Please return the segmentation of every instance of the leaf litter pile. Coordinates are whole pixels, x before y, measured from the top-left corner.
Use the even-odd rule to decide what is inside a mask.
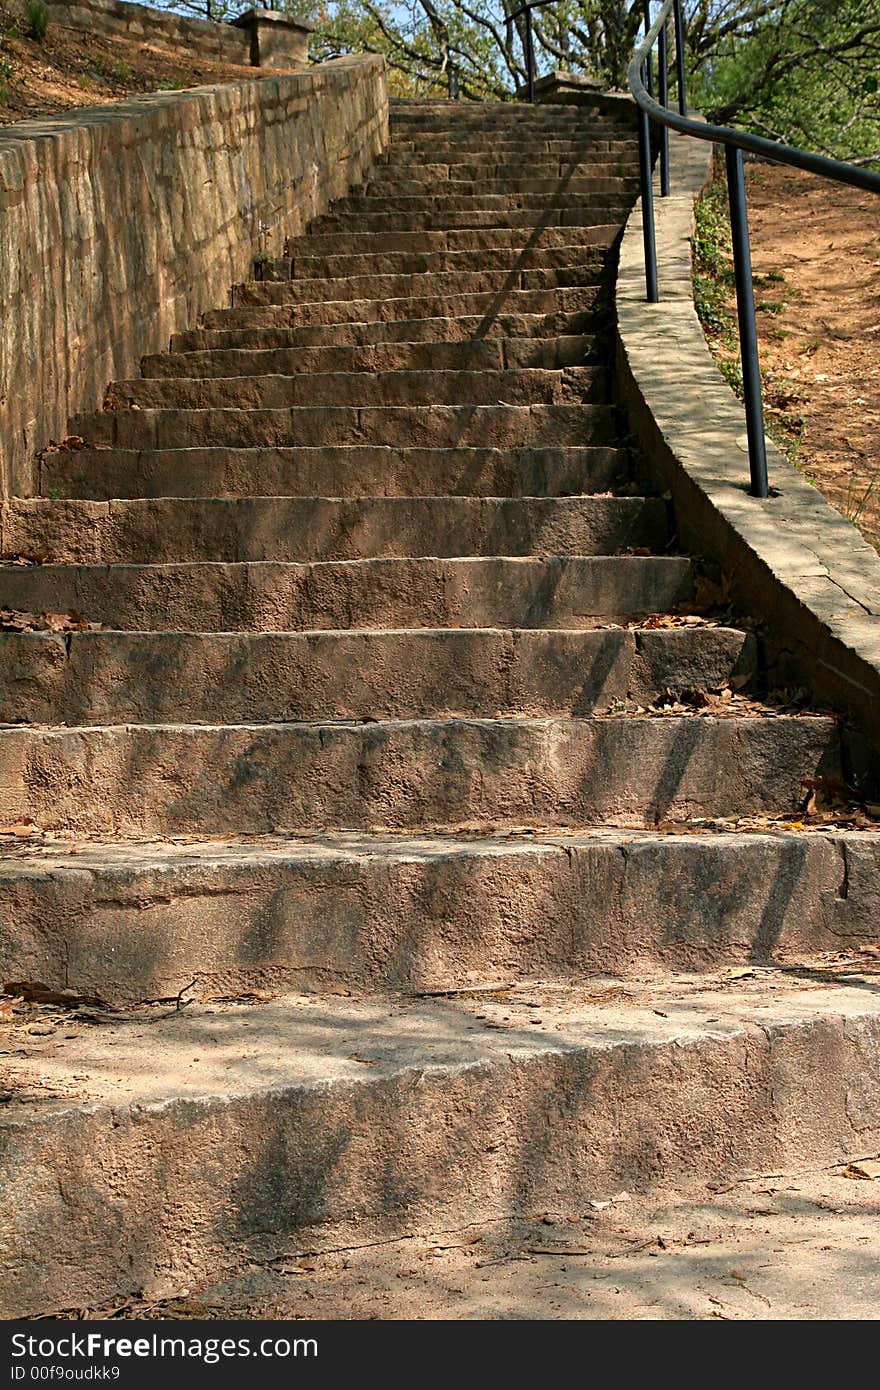
[[[40,632],[69,633],[101,630],[102,624],[90,621],[81,614],[74,610],[61,613],[47,612],[36,614],[31,611],[12,609],[3,606],[0,610],[0,632],[23,633]]]

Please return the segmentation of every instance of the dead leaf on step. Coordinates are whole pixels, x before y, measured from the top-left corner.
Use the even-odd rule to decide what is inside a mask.
[[[37,614],[24,610],[0,608],[0,631],[25,633],[30,632],[47,632],[60,633],[94,631],[101,630],[102,624],[90,621],[74,609],[63,613],[45,612]]]
[[[840,1172],[839,1176],[856,1180],[871,1181],[880,1179],[880,1160],[873,1159],[854,1161],[850,1163]]]
[[[21,1000],[32,1003],[75,1008],[85,1005],[112,1011],[114,1007],[98,996],[83,994],[71,989],[55,990],[41,982],[33,981],[6,982],[2,987],[3,994],[9,996],[18,996]]]

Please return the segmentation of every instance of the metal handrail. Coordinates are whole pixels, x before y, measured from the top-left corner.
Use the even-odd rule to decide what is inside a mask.
[[[668,194],[668,129],[725,146],[743,386],[748,438],[751,495],[763,499],[769,496],[763,409],[743,159],[744,151],[880,195],[880,174],[869,170],[745,132],[696,120],[687,115],[684,69],[684,25],[680,0],[665,0],[655,21],[650,27],[650,0],[644,0],[646,34],[628,66],[628,83],[637,106],[647,302],[660,301],[655,237],[650,120],[661,127],[661,196]],[[667,68],[666,36],[671,15],[675,23],[679,113],[669,109],[665,80]],[[661,101],[654,100],[651,68],[654,45],[658,44]]]
[[[725,147],[744,398],[747,426],[751,494],[761,499],[769,496],[763,410],[743,158],[746,152],[880,195],[880,173],[732,128],[714,125],[688,116],[685,62],[685,29],[682,0],[663,0],[658,16],[651,24],[651,0],[635,0],[634,7],[642,10],[645,35],[627,67],[628,85],[637,105],[643,233],[647,300],[655,304],[660,298],[655,234],[651,122],[659,128],[660,197],[669,194],[669,129]],[[529,0],[505,18],[508,24],[525,15],[524,51],[529,103],[535,100],[536,67],[531,12],[557,0]],[[668,25],[673,18],[678,112],[668,106]],[[653,53],[657,47],[657,99],[654,95]]]

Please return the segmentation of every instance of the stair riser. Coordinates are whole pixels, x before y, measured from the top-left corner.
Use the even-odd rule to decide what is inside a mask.
[[[30,816],[38,827],[109,835],[254,834],[333,827],[423,829],[459,826],[576,825],[623,822],[650,825],[662,819],[792,812],[803,803],[805,778],[841,775],[836,725],[829,719],[748,720],[668,717],[651,719],[551,720],[528,723],[492,721],[231,726],[130,726],[68,730],[27,727],[0,730],[0,814],[6,824]]]
[[[141,365],[143,377],[152,379],[256,376],[274,374],[289,376],[299,373],[420,371],[467,371],[490,372],[524,368],[554,370],[584,363],[595,350],[596,339],[582,335],[558,338],[526,340],[496,338],[447,343],[437,342],[388,344],[359,347],[334,346],[267,351],[251,350],[169,353],[143,358]]]
[[[485,627],[586,629],[597,620],[675,611],[693,600],[693,572],[689,560],[672,557],[587,557],[542,561],[522,559],[398,559],[358,563],[156,566],[10,568],[3,573],[3,604],[31,612],[77,610],[90,621],[121,630],[258,631],[299,631],[308,629]]]
[[[407,178],[400,169],[379,169],[360,191],[352,192],[345,201],[348,207],[361,197],[374,198],[422,197],[443,198],[447,196],[458,198],[501,196],[514,200],[522,194],[554,195],[558,190],[569,196],[577,196],[597,209],[616,210],[634,198],[637,187],[636,179],[613,178],[594,174],[586,176],[575,166],[568,166],[561,175],[555,167],[550,173],[540,169],[493,177],[482,175],[457,177],[458,171],[444,166],[413,166]]]
[[[749,676],[758,664],[752,640],[728,631],[688,633],[560,632],[426,632],[255,635],[152,633],[89,633],[64,636],[0,634],[0,722],[99,724],[178,721],[220,723],[352,719],[436,719],[466,717],[588,715],[628,698],[646,706],[672,690],[719,688],[736,675]]]
[[[325,234],[316,230],[286,241],[285,257],[315,256],[336,257],[371,255],[386,257],[390,255],[423,255],[479,253],[484,266],[496,263],[494,252],[520,255],[534,251],[566,250],[583,258],[594,257],[598,262],[605,254],[589,245],[589,229],[577,226],[534,226],[528,227],[400,231],[386,226],[385,230]],[[284,265],[284,258],[275,258],[269,263],[273,268]]]
[[[434,496],[547,497],[609,491],[622,482],[626,459],[622,451],[610,448],[528,451],[390,449],[352,446],[345,449],[166,450],[149,453],[120,450],[85,450],[46,455],[42,463],[42,492],[48,497],[108,499],[129,497],[318,496]]]
[[[433,135],[425,134],[416,139],[396,138],[390,149],[377,160],[377,167],[404,169],[425,163],[465,166],[474,170],[474,177],[501,164],[518,173],[525,166],[532,168],[555,162],[564,166],[575,161],[589,173],[596,166],[607,166],[616,175],[638,170],[638,161],[635,142],[628,140],[597,140],[586,142],[577,138],[539,139],[534,141],[498,136],[476,136],[464,146],[461,141],[451,141],[438,133]]]
[[[451,317],[399,318],[386,321],[318,323],[284,327],[255,327],[236,329],[200,329],[174,335],[170,342],[174,353],[223,348],[258,350],[279,348],[338,346],[361,346],[380,344],[492,341],[497,338],[544,338],[585,336],[597,317],[591,310],[579,313],[496,313],[491,316],[462,313]]]
[[[140,564],[200,561],[301,561],[354,560],[394,556],[542,555],[546,554],[613,555],[637,546],[662,551],[669,540],[665,504],[658,499],[622,498],[573,498],[508,500],[468,498],[382,498],[379,487],[369,489],[375,495],[347,500],[278,497],[196,500],[178,498],[108,503],[29,499],[4,505],[3,554],[44,554],[57,564]],[[8,571],[0,570],[0,585]]]
[[[328,986],[356,991],[440,991],[489,980],[555,979],[578,981],[592,974],[623,976],[651,965],[674,971],[696,971],[820,952],[856,949],[877,936],[873,905],[880,894],[880,838],[874,835],[784,837],[732,836],[630,840],[623,853],[619,841],[508,842],[498,839],[463,852],[460,841],[429,853],[395,837],[344,853],[319,838],[268,851],[257,848],[149,863],[132,848],[130,863],[97,862],[87,852],[59,864],[0,868],[0,912],[7,926],[0,944],[0,979],[38,979],[52,989],[70,988],[117,1003],[175,996],[196,978],[202,993],[235,996],[249,989],[322,991]],[[841,898],[838,886],[845,875],[859,890]]]
[[[348,301],[381,297],[400,298],[404,296],[411,298],[432,294],[439,297],[493,292],[507,294],[520,291],[593,287],[602,282],[603,276],[597,268],[575,266],[556,269],[527,269],[433,272],[410,275],[383,274],[275,283],[250,282],[235,286],[233,292],[233,307],[252,305],[302,305],[311,303]]]
[[[464,293],[446,293],[442,288],[434,294],[348,301],[322,301],[292,305],[259,305],[206,312],[201,319],[205,329],[244,329],[253,333],[265,328],[292,328],[307,325],[353,325],[359,333],[366,323],[424,319],[451,319],[484,315],[487,330],[498,316],[546,314],[579,315],[583,331],[590,331],[595,315],[606,310],[609,300],[605,287],[590,287],[524,290],[512,289]]]
[[[505,447],[601,444],[610,442],[613,434],[613,413],[608,406],[587,405],[377,407],[301,407],[288,410],[268,410],[114,411],[73,419],[70,433],[84,437],[86,444],[137,449],[176,448],[219,445],[236,447],[363,444],[432,447]]]
[[[604,369],[574,366],[563,371],[536,369],[501,371],[417,371],[296,374],[207,379],[179,378],[134,379],[114,384],[111,390],[124,405],[144,410],[265,409],[359,405],[371,407],[458,405],[469,404],[493,406],[502,401],[511,405],[551,404],[584,402],[601,403],[608,399],[608,380]]]
[[[17,1106],[4,1118],[2,1246],[6,1317],[106,1305],[157,1286],[185,1289],[284,1255],[295,1268],[299,1251],[330,1250],[425,1231],[459,1232],[475,1222],[508,1221],[519,1213],[582,1211],[586,1195],[691,1186],[705,1196],[705,1183],[738,1179],[742,1173],[779,1173],[834,1166],[847,1154],[874,1153],[878,1144],[878,1020],[869,1014],[798,1019],[765,1030],[753,1024],[708,1025],[649,1042],[610,1036],[605,1044],[573,1049],[518,1031],[489,1060],[445,1065],[413,1047],[414,1062],[391,1074],[357,1062],[373,1043],[369,1028],[334,1029],[323,1007],[303,1008],[300,1034],[313,1037],[322,1024],[333,1056],[344,1039],[353,1057],[330,1084],[303,1083],[241,1092],[239,1075],[258,1075],[258,1059],[232,1061],[228,1092],[154,1104],[77,1106],[71,1101]],[[218,1019],[225,1040],[243,1027],[235,1015]]]
[[[594,201],[588,190],[579,189],[577,179],[562,184],[558,181],[539,181],[539,186],[515,188],[500,181],[483,185],[446,183],[441,186],[399,183],[383,188],[353,193],[333,204],[329,217],[426,212],[493,212],[501,227],[516,225],[506,219],[516,208],[537,213],[557,210],[579,210],[579,226],[594,229],[595,245],[606,245],[625,220],[632,202],[631,195],[602,195],[600,204]],[[603,229],[602,218],[608,225]],[[317,229],[323,228],[323,219]]]
[[[362,200],[354,210],[338,210],[313,223],[314,235],[324,240],[337,235],[345,240],[354,235],[375,235],[387,230],[392,239],[398,234],[485,231],[489,233],[503,232],[511,236],[510,244],[516,244],[515,235],[540,235],[561,230],[566,234],[592,231],[596,224],[594,215],[581,201],[556,207],[555,200],[542,199],[534,206],[533,200],[518,198],[478,207],[454,208],[445,203],[436,207],[393,210],[393,220],[377,200]]]
[[[367,254],[339,254],[319,255],[307,248],[291,256],[266,264],[261,279],[266,282],[305,281],[391,274],[417,275],[456,272],[510,271],[529,269],[556,269],[575,268],[581,271],[591,268],[598,274],[603,265],[604,253],[591,246],[564,244],[554,247],[522,245],[518,247],[457,249],[449,250],[426,248],[421,250],[407,249],[397,252],[390,247]]]

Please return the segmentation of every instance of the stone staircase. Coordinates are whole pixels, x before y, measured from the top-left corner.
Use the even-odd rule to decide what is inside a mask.
[[[390,149],[366,189],[353,191],[192,331],[109,391],[103,411],[70,422],[71,440],[42,458],[41,495],[3,507],[2,604],[14,612],[75,616],[0,636],[0,814],[7,851],[0,872],[2,980],[20,997],[3,1045],[1,1263],[6,1315],[89,1305],[161,1283],[176,1289],[348,1230],[360,1239],[577,1202],[612,1188],[703,1182],[756,1166],[824,1162],[878,1148],[876,997],[860,949],[876,940],[880,841],[871,831],[795,827],[810,783],[850,779],[850,737],[833,714],[766,699],[767,655],[760,635],[710,607],[719,590],[675,544],[675,520],[628,441],[614,398],[611,308],[616,242],[637,190],[633,121],[625,104],[597,99],[590,108],[397,104]]]

